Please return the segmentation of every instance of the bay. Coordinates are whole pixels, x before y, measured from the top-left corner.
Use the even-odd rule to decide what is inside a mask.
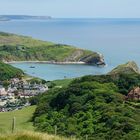
[[[98,68],[93,66],[83,65],[64,65],[38,64],[18,63],[12,65],[23,69],[26,73],[48,80],[62,79],[65,77],[70,78],[77,77],[90,74],[105,74],[113,68],[118,65],[126,62],[132,60],[136,61],[139,66],[140,64],[140,19],[52,19],[50,20],[30,20],[12,21],[0,22],[0,31],[9,32],[24,35],[31,36],[38,39],[55,42],[55,43],[59,43],[73,45],[77,47],[91,50],[99,52],[104,55],[107,66],[103,68]],[[29,65],[34,65],[36,69],[31,69]]]

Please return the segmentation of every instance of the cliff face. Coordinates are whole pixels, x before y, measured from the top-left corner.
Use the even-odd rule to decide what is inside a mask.
[[[62,62],[83,62],[87,64],[98,65],[104,65],[105,63],[102,55],[99,54],[95,52],[90,51],[77,48],[72,46],[61,44],[56,44],[49,42],[38,40],[34,39],[30,37],[21,36],[13,34],[11,34],[0,32],[0,60],[7,61],[43,61]]]
[[[103,55],[100,54],[95,52],[85,53],[85,50],[77,50],[73,52],[72,55],[69,56],[63,61],[68,62],[83,62],[87,64],[94,65],[98,65],[96,66],[101,65],[105,65],[105,64],[104,60]]]
[[[105,65],[105,63],[103,55],[100,54],[95,52],[95,53],[90,54],[80,59],[80,61],[82,61],[88,64],[94,64],[98,66],[101,65]]]

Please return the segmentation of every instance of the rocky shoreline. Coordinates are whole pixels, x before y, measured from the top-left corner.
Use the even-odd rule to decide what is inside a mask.
[[[3,62],[8,64],[19,63],[38,63],[51,64],[87,64],[84,62],[61,62],[47,61],[11,61],[7,62]]]
[[[4,63],[10,64],[23,63],[38,63],[42,64],[40,63],[45,64],[50,64],[63,65],[87,65],[100,66],[105,66],[106,64],[99,63],[97,64],[89,64],[85,62],[80,61],[78,62],[69,62],[71,61],[66,62],[62,62],[48,61],[4,61]]]

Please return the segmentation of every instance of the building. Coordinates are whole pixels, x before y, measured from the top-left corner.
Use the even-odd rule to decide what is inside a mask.
[[[7,95],[7,93],[4,87],[0,85],[0,96]]]
[[[128,93],[127,98],[129,100],[140,100],[140,87],[136,87],[134,88]]]

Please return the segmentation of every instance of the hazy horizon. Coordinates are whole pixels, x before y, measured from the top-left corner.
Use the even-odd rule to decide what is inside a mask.
[[[139,10],[140,1],[138,0],[119,0],[115,1],[109,0],[103,1],[105,0],[88,0],[84,1],[80,0],[73,0],[69,1],[61,0],[42,0],[38,1],[30,0],[31,1],[25,0],[24,1],[14,0],[11,1],[7,0],[3,1],[1,0],[0,9],[1,16],[2,15],[37,15],[45,16],[45,15],[54,17],[55,18],[140,18],[140,8]]]
[[[140,19],[140,17],[53,17],[50,15],[39,15],[25,14],[0,14],[0,16],[49,16],[53,18],[54,19]]]

